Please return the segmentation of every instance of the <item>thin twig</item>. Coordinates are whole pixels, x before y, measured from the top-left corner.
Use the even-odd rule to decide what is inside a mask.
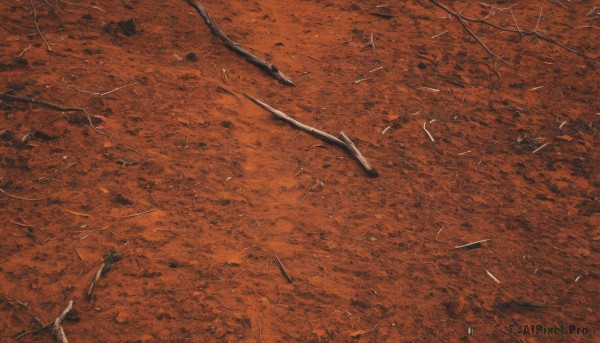
[[[520,28],[512,29],[500,26],[487,21],[483,19],[475,19],[453,11],[447,7],[443,5],[436,0],[428,0],[432,3],[445,11],[451,15],[458,19],[461,24],[464,28],[465,24],[461,19],[465,21],[473,22],[489,26],[502,31],[515,33],[526,36],[532,36],[538,39],[544,40],[549,43],[560,47],[566,50],[586,58],[593,60],[600,60],[600,57],[593,57],[572,48],[566,46],[558,42],[553,39],[546,36],[535,29],[527,31],[521,30]]]
[[[156,211],[158,209],[153,209],[146,211],[129,215],[122,217],[124,219],[130,218],[146,214],[151,213]]]
[[[541,150],[549,144],[551,142],[547,142],[545,143],[533,151],[532,154],[534,154]]]
[[[68,305],[63,311],[59,317],[57,317],[53,323],[52,330],[52,332],[55,336],[56,341],[59,343],[68,343],[68,341],[62,325],[61,325],[66,316],[72,309],[74,304],[74,300],[71,300]]]
[[[117,87],[109,91],[103,93],[90,91],[83,89],[78,88],[74,86],[70,85],[66,83],[61,83],[64,85],[68,87],[76,90],[80,92],[87,93],[97,96],[102,97],[127,87],[135,85],[139,83],[140,82],[133,82],[135,83],[128,84],[123,86]]]
[[[435,0],[430,0],[432,3],[445,11],[452,16],[456,18],[463,27],[484,49],[491,57],[494,62],[498,60],[511,68],[515,68],[509,64],[509,63],[499,56],[490,50],[487,46],[471,29],[465,22],[466,17],[461,14],[454,11],[442,4]],[[496,71],[498,75],[500,74]]]
[[[94,278],[91,282],[90,286],[87,293],[87,297],[88,301],[91,301],[93,297],[93,290],[97,281],[98,281],[100,277],[108,271],[115,262],[121,260],[121,256],[112,250],[109,250],[103,261],[102,265],[101,265],[96,273]]]
[[[500,281],[490,272],[486,269],[485,270],[488,276],[490,276],[496,283],[500,284]]]
[[[101,131],[95,126],[93,122],[92,117],[86,109],[79,107],[68,107],[55,104],[43,101],[18,96],[6,93],[0,93],[0,100],[27,103],[33,104],[49,108],[60,111],[67,112],[83,112],[88,122],[94,131],[99,134],[118,142],[124,147],[134,152],[143,157],[143,155],[133,148],[123,144],[120,140],[113,136],[107,133]]]
[[[7,196],[12,198],[27,201],[41,201],[46,199],[48,198],[27,198],[14,195],[7,192],[4,189],[0,188],[0,193],[2,193]]]
[[[38,329],[26,332],[19,335],[15,337],[15,341],[27,335],[40,333],[44,331],[50,330],[58,343],[68,343],[62,324],[67,314],[72,310],[74,305],[74,301],[70,300],[67,306],[63,311],[56,319],[49,323]]]
[[[53,54],[60,56],[62,56],[53,51],[43,34],[40,29],[37,19],[37,14],[35,6],[32,0],[29,0],[30,3],[33,11],[33,14],[35,26],[38,33],[41,37],[47,49],[47,51]]]
[[[286,269],[281,261],[276,254],[275,257],[279,265],[280,269],[282,273],[289,283],[293,283],[293,280],[288,273]]]
[[[433,136],[431,134],[427,129],[426,126],[426,122],[424,122],[423,127],[424,130],[432,142],[435,142],[435,140]]]

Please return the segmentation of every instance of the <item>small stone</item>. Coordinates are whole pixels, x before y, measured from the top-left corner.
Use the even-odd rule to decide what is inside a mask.
[[[453,315],[460,315],[464,310],[466,303],[466,302],[463,296],[459,296],[458,298],[452,301],[446,302],[445,304],[449,312]]]
[[[139,339],[140,342],[150,342],[154,341],[154,337],[153,336],[149,334],[144,334],[146,335],[142,335]]]
[[[119,314],[115,317],[115,321],[119,324],[125,324],[129,322],[130,316],[128,312],[126,311],[122,311],[118,313]]]
[[[244,262],[239,258],[233,258],[227,261],[227,263],[228,265],[233,266],[238,266],[242,264]]]

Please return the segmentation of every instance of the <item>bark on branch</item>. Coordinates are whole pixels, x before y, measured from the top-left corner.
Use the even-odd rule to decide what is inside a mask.
[[[207,11],[201,4],[192,0],[186,0],[188,4],[192,6],[202,16],[213,35],[218,38],[223,45],[243,57],[251,63],[263,69],[271,76],[283,84],[289,86],[295,86],[295,84],[290,77],[284,74],[275,66],[265,61],[243,48],[241,45],[234,42],[226,35],[222,32],[215,22],[212,20]]]

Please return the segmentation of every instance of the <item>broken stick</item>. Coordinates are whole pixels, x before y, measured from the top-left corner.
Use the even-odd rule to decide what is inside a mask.
[[[312,127],[299,122],[281,111],[276,109],[265,103],[245,93],[245,96],[256,104],[268,111],[278,118],[288,122],[299,129],[307,132],[321,139],[326,142],[345,148],[361,165],[367,172],[368,176],[373,177],[378,177],[379,175],[377,171],[369,164],[351,140],[341,131],[342,140],[332,135]]]
[[[368,176],[374,178],[379,176],[379,175],[375,168],[368,163],[368,162],[360,152],[355,145],[343,131],[340,131],[340,135],[345,144],[346,149],[350,152],[366,171]]]
[[[55,337],[57,343],[68,343],[62,324],[67,314],[72,310],[75,302],[71,299],[67,306],[59,316],[53,321],[38,329],[31,331],[23,333],[15,337],[16,341],[17,340],[29,334],[37,334],[43,332],[50,329],[52,333]]]
[[[283,120],[289,123],[293,126],[299,129],[307,132],[323,140],[328,143],[334,144],[345,148],[346,144],[342,141],[334,136],[312,127],[299,122],[281,111],[276,109],[265,103],[245,93],[245,96],[256,104],[267,110],[278,118]]]
[[[192,0],[186,0],[188,4],[195,8],[198,13],[202,16],[213,35],[218,38],[223,45],[243,57],[251,63],[263,69],[271,76],[283,84],[289,86],[295,86],[295,84],[291,78],[279,71],[277,67],[265,61],[243,48],[241,45],[234,42],[220,30],[216,23],[212,20],[205,8],[199,3]]]
[[[94,278],[91,282],[90,286],[87,293],[87,297],[88,301],[91,301],[93,297],[93,290],[97,281],[98,281],[100,277],[110,269],[112,265],[121,259],[121,256],[112,250],[108,250],[110,251],[106,255],[102,264],[96,273]]]
[[[68,343],[68,341],[66,335],[62,326],[62,323],[66,316],[72,309],[74,304],[74,300],[71,300],[68,305],[63,311],[60,316],[57,317],[54,321],[52,327],[52,332],[54,335],[58,343]]]

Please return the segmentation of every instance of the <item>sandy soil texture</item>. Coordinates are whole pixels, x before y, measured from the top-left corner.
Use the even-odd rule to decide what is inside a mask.
[[[0,100],[0,342],[48,342],[54,339],[50,329],[14,338],[52,322],[73,299],[74,306],[61,323],[70,342],[546,342],[597,341],[600,337],[599,301],[600,171],[597,128],[600,124],[599,1],[491,1],[486,3],[446,0],[441,3],[465,17],[484,18],[498,26],[537,32],[587,57],[538,38],[463,20],[488,49],[513,67],[493,59],[458,20],[430,1],[321,0],[203,1],[214,21],[232,39],[291,78],[297,87],[287,87],[222,45],[187,1],[128,0],[86,1],[0,1],[0,92],[88,110],[84,112],[64,112],[30,103]],[[247,93],[303,122],[337,136],[343,130],[381,176],[371,179],[346,151],[282,122],[243,96]],[[526,333],[531,326],[578,328],[579,334]],[[97,273],[110,250],[110,266]],[[293,281],[285,280],[277,257]],[[470,247],[455,247],[482,240],[488,240]]]

